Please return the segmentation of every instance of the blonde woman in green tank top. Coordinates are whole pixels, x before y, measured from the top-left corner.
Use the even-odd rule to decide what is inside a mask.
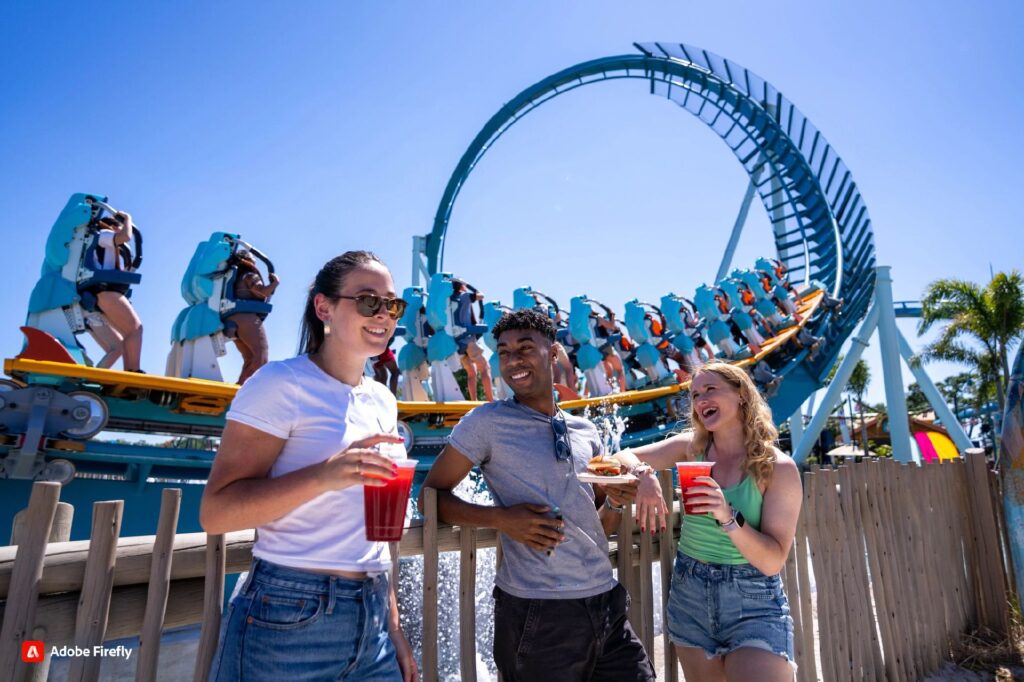
[[[792,619],[779,575],[792,546],[802,499],[802,484],[796,463],[775,446],[778,435],[766,402],[744,370],[714,361],[696,370],[691,383],[691,428],[664,441],[619,453],[618,458],[641,477],[636,507],[641,530],[665,531],[667,507],[653,471],[671,468],[677,461],[713,461],[712,476],[696,478],[699,485],[689,488],[688,502],[695,513],[685,514],[666,613],[667,627],[688,680],[792,680],[795,669]]]

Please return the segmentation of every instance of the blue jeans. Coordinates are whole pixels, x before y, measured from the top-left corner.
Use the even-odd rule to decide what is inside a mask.
[[[788,602],[779,575],[766,576],[750,564],[726,565],[703,563],[678,551],[674,567],[666,617],[669,635],[676,645],[701,648],[709,659],[726,655],[742,647],[755,647],[783,657],[795,668],[793,623]]]
[[[255,558],[247,580],[230,604],[223,620],[219,646],[209,678],[216,681],[263,680],[270,682],[293,682],[321,680],[370,681],[401,681],[402,677],[388,632],[389,588],[386,573],[363,580],[354,580],[286,567]]]

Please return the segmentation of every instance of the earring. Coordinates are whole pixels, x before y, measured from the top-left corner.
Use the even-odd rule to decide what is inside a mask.
[[[325,337],[330,335],[331,333],[331,327],[329,321],[325,321],[323,324],[324,330],[324,335]]]

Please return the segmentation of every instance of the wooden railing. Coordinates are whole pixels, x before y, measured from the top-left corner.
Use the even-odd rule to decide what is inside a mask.
[[[794,547],[782,574],[794,619],[798,680],[916,680],[940,668],[962,635],[979,630],[1005,636],[1009,627],[1008,596],[1013,589],[996,482],[980,454],[961,461],[918,467],[884,461],[817,469],[804,475],[804,503]],[[175,533],[181,491],[165,490],[156,536],[119,538],[121,502],[101,502],[94,505],[91,541],[48,543],[60,493],[57,483],[35,484],[18,546],[0,547],[0,600],[4,600],[0,652],[0,669],[13,671],[13,680],[25,679],[33,669],[19,660],[22,639],[42,639],[48,646],[91,646],[116,638],[140,635],[136,680],[155,680],[162,630],[202,622],[194,679],[205,680],[217,644],[226,575],[246,570],[251,560],[253,530],[214,536]],[[392,545],[393,556],[423,555],[422,678],[430,682],[438,676],[438,581],[440,553],[460,553],[459,615],[461,679],[476,680],[476,557],[479,549],[501,546],[495,530],[451,527],[437,523],[435,490],[424,489],[425,521]],[[652,657],[655,646],[654,614],[667,601],[680,524],[677,501],[666,533],[639,533],[628,510],[610,544],[610,559],[632,598],[629,620]],[[70,680],[98,680],[98,658],[72,660]],[[662,631],[664,679],[678,680],[674,648]],[[654,564],[660,564],[661,601],[654,603]],[[667,498],[672,498],[671,478],[664,471],[660,479]]]

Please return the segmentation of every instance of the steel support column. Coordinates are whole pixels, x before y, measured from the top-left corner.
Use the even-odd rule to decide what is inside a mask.
[[[796,444],[801,442],[804,434],[803,413],[803,405],[801,404],[793,415],[789,418],[790,438],[790,446],[791,452],[795,451]]]
[[[825,424],[842,397],[842,393],[855,367],[877,326],[879,319],[879,307],[876,302],[867,314],[857,334],[853,338],[849,351],[841,363],[832,381],[828,386],[820,406],[809,423],[799,444],[793,451],[793,458],[799,465],[805,461]]]
[[[727,246],[724,253],[715,279],[716,284],[726,277],[731,267],[732,260],[748,216],[750,207],[753,199],[756,194],[756,182],[760,174],[758,171],[749,182]]]
[[[974,446],[959,421],[950,409],[930,378],[921,366],[912,362],[913,352],[909,344],[901,332],[897,328],[897,338],[901,354],[914,376],[919,386],[961,453]]]
[[[890,266],[879,266],[874,269],[876,273],[875,290],[875,304],[879,312],[878,329],[890,435],[894,458],[900,462],[912,462],[920,463],[916,449],[911,448],[911,436],[900,363],[900,356],[892,295]]]

